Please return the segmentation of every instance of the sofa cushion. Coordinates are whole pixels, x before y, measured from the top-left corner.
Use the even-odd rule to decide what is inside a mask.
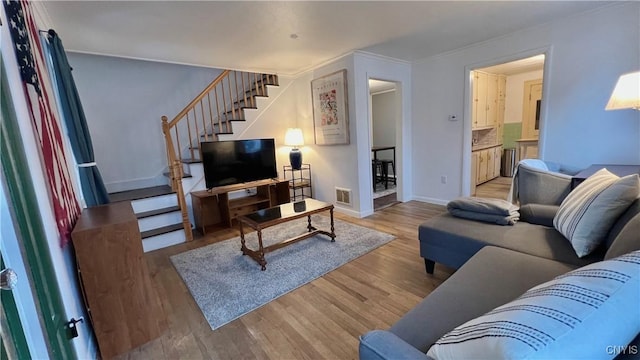
[[[390,331],[422,352],[426,352],[435,341],[455,327],[517,297],[533,286],[549,280],[560,274],[573,270],[575,266],[492,246],[488,246],[483,248],[464,265],[391,327]]]
[[[580,184],[563,200],[553,222],[555,228],[570,241],[576,253],[580,257],[586,256],[595,250],[603,241],[616,220],[638,196],[640,186],[639,179],[637,174],[627,176],[620,178],[605,169],[601,169]]]
[[[614,354],[608,349],[613,346],[624,346],[634,339],[640,330],[640,291],[640,250],[613,259],[592,264],[559,276],[553,280],[534,287],[515,300],[497,308],[456,328],[438,340],[427,354],[432,357],[438,359],[487,358],[493,359],[504,358],[548,359],[553,358],[611,358]]]
[[[629,207],[618,219],[610,231],[605,241],[605,245],[608,249],[605,255],[605,259],[608,259],[622,255],[635,250],[640,250],[640,198],[637,198]]]
[[[521,206],[519,210],[520,214],[520,220],[525,221],[531,224],[543,225],[546,226],[553,227],[553,220],[560,206],[555,205],[533,204],[527,204],[522,206]]]
[[[570,243],[558,232],[554,228],[520,222],[508,227],[453,217],[449,214],[442,214],[429,219],[419,227],[420,255],[426,259],[433,260],[451,267],[459,268],[477,252],[485,246],[490,245],[518,251],[523,253],[581,266],[603,259],[604,251],[598,251],[582,259],[577,257]]]

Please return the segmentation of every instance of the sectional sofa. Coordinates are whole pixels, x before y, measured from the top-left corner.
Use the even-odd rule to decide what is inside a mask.
[[[640,194],[636,188],[636,199],[616,216],[604,239],[597,249],[588,255],[579,257],[571,242],[554,227],[553,220],[570,190],[571,176],[521,167],[517,168],[521,177],[529,182],[526,191],[521,191],[521,220],[513,226],[504,226],[458,218],[446,213],[428,220],[419,227],[420,253],[425,260],[427,273],[432,273],[437,263],[458,269],[448,279],[388,330],[374,330],[360,337],[360,359],[400,359],[461,358],[489,358],[520,357],[520,353],[508,347],[508,356],[499,352],[505,349],[502,339],[513,340],[525,348],[526,358],[640,358],[640,250]],[[593,277],[579,277],[575,274],[617,271],[607,267],[627,264],[634,280],[626,284],[629,294],[622,296],[626,305],[616,305],[616,314],[605,314],[603,320],[591,315],[588,320],[569,320],[576,329],[544,346],[534,343],[545,339],[534,338],[530,341],[528,330],[518,334],[518,329],[502,329],[496,334],[495,329],[484,327],[494,316],[506,316],[507,310],[516,307],[527,316],[543,308],[548,318],[551,306],[521,304],[532,299],[536,301],[543,298],[539,292],[561,286],[560,293],[575,294],[582,299],[584,286],[564,283],[601,280]],[[606,327],[609,321],[619,324],[624,330]],[[519,323],[502,318],[500,323],[514,324]],[[567,300],[554,292],[557,299]],[[559,318],[572,317],[563,313]],[[540,187],[536,191],[530,183]],[[566,290],[568,286],[579,291]]]

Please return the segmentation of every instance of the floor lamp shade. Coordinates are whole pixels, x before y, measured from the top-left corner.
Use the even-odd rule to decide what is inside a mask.
[[[288,128],[285,137],[285,146],[291,146],[292,148],[289,154],[291,168],[296,170],[300,169],[302,165],[302,152],[297,147],[304,145],[304,140],[302,130],[298,128]]]

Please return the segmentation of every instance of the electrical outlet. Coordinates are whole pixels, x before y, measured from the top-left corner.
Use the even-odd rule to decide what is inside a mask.
[[[447,182],[447,176],[443,176],[445,175],[441,176],[441,182],[442,184],[446,184]]]

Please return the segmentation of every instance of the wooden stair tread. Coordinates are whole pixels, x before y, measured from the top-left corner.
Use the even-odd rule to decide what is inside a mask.
[[[193,176],[189,173],[187,173],[185,172],[182,177],[183,178],[190,178]],[[169,172],[164,172],[163,175],[168,178],[170,174]],[[188,162],[191,163],[195,163],[202,162],[199,160],[194,161]],[[184,160],[181,162],[186,163],[188,163]]]
[[[174,192],[169,185],[164,185],[151,187],[118,192],[108,194],[111,202],[116,202],[136,200],[158,196],[166,195],[175,193]]]
[[[149,230],[147,231],[141,232],[141,238],[143,239],[151,237],[168,233],[179,230],[184,230],[183,225],[182,223],[178,223],[176,224],[169,225],[162,227],[158,228]]]
[[[158,215],[169,213],[177,211],[181,211],[179,206],[170,206],[172,207],[168,207],[139,213],[136,213],[136,218],[140,219],[153,216]]]
[[[181,162],[187,164],[191,164],[200,163],[203,161],[199,159],[182,159]],[[182,178],[191,177],[192,177],[191,174],[184,174],[184,177]]]

